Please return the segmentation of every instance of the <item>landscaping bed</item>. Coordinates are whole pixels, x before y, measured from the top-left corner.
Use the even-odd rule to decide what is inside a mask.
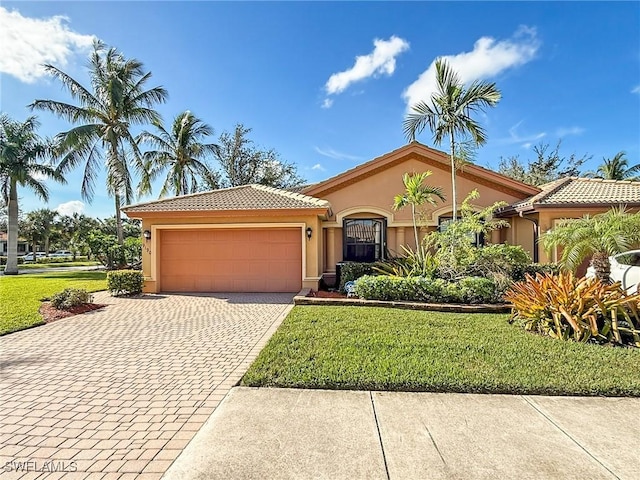
[[[66,309],[57,309],[48,301],[42,303],[40,307],[39,312],[44,322],[49,323],[64,318],[100,309],[106,306],[105,304],[86,303]]]
[[[48,298],[66,288],[80,288],[92,292],[106,290],[106,271],[66,271],[39,274],[10,276],[0,276],[0,331],[1,335],[28,328],[45,323],[39,311],[43,299]]]
[[[533,334],[507,322],[508,314],[469,314],[428,312],[367,307],[335,306],[296,306],[243,377],[242,384],[248,386],[373,390],[572,395],[640,396],[640,349],[604,346],[573,342],[561,342]]]

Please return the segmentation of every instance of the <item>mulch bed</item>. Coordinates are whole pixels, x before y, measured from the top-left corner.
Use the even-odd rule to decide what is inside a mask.
[[[307,296],[309,297],[324,298],[346,298],[348,297],[344,294],[338,291],[323,291],[325,290],[315,291],[311,290]]]
[[[76,306],[68,310],[61,310],[57,309],[49,302],[43,302],[40,307],[39,312],[42,316],[44,321],[48,323],[64,318],[96,310],[105,307],[105,304],[101,304],[87,303]]]

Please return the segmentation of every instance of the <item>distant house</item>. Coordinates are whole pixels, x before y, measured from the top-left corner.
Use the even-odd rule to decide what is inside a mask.
[[[404,190],[402,179],[404,173],[432,171],[427,183],[442,187],[447,200],[427,209],[422,222],[422,237],[452,218],[449,157],[445,154],[414,141],[396,150],[355,167],[325,181],[298,189],[294,192],[254,185],[249,185],[159,200],[128,206],[123,209],[128,217],[142,219],[143,241],[143,267],[146,291],[260,292],[275,291],[297,292],[301,287],[317,288],[321,279],[331,282],[336,274],[336,266],[343,261],[375,261],[400,252],[403,245],[415,247],[410,209],[393,211],[393,197]],[[511,227],[494,231],[488,241],[495,243],[505,242],[521,245],[533,256],[544,262],[549,260],[535,240],[538,234],[551,228],[558,219],[577,218],[586,213],[597,213],[623,202],[637,211],[640,207],[640,182],[610,182],[598,180],[566,179],[539,188],[517,181],[476,165],[467,165],[457,173],[459,203],[475,188],[480,194],[476,207],[481,208],[502,200],[510,204],[498,214],[508,220]]]
[[[0,256],[6,256],[8,249],[8,234],[4,232],[0,232]],[[17,251],[19,256],[25,254],[29,252],[29,246],[27,241],[23,239],[18,239]]]

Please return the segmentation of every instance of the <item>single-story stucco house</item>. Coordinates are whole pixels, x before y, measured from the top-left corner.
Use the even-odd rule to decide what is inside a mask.
[[[394,211],[392,207],[394,196],[404,191],[402,177],[404,173],[432,171],[427,183],[442,187],[446,201],[425,209],[421,236],[452,218],[449,157],[445,154],[414,141],[400,148],[319,183],[303,187],[295,192],[254,185],[248,185],[170,198],[127,206],[123,210],[129,217],[142,219],[143,239],[143,268],[146,292],[178,291],[201,292],[297,292],[303,287],[317,289],[321,280],[331,283],[335,278],[337,263],[344,261],[374,261],[401,251],[401,245],[415,247],[410,209]],[[537,234],[552,228],[557,220],[581,217],[585,214],[601,212],[615,205],[624,204],[636,211],[640,208],[640,182],[616,182],[588,179],[566,178],[540,188],[525,184],[476,165],[467,165],[457,173],[458,201],[462,201],[475,188],[481,193],[476,203],[479,208],[502,200],[509,204],[498,213],[509,221],[511,227],[493,231],[490,242],[519,244],[541,262],[552,261],[536,242]]]

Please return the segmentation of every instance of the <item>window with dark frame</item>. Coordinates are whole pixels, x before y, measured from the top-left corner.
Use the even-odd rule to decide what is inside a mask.
[[[343,224],[343,261],[368,262],[373,262],[384,259],[384,255],[386,224],[385,219],[361,219],[344,219]]]

